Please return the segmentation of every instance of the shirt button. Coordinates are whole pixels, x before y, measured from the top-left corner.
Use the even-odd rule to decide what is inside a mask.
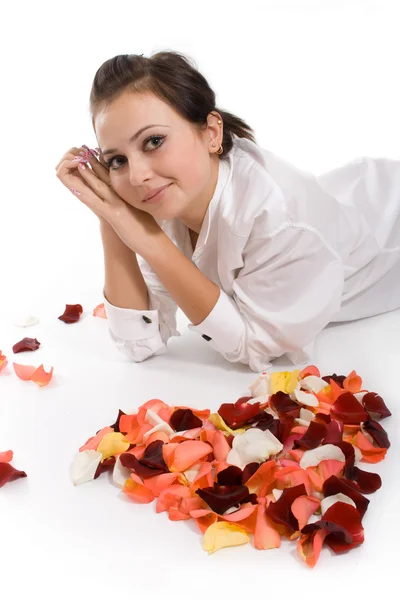
[[[152,323],[152,319],[144,315],[143,314],[142,319],[147,323]]]
[[[207,341],[211,341],[213,339],[205,334],[203,334],[202,337],[203,338]]]

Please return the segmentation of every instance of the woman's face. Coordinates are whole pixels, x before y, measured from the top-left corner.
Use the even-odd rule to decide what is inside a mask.
[[[114,189],[123,200],[134,207],[146,212],[161,220],[190,215],[192,207],[211,199],[213,191],[213,183],[219,158],[215,154],[222,142],[222,127],[217,125],[218,113],[209,115],[208,127],[201,136],[192,125],[180,117],[169,105],[153,95],[125,92],[111,104],[96,114],[94,124],[99,147],[102,151],[104,159],[110,165],[110,181]],[[166,185],[170,185],[156,203],[144,202],[145,198],[155,189]]]

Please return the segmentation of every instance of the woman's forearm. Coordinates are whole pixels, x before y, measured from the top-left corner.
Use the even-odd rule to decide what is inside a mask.
[[[190,320],[193,325],[198,325],[208,316],[216,304],[220,294],[220,288],[203,274],[199,270],[175,245],[165,233],[157,237],[146,249],[141,255],[149,264],[167,290],[181,309]]]
[[[104,293],[107,300],[115,306],[122,308],[130,308],[140,310],[149,310],[148,290],[138,264],[136,254],[124,244],[111,226],[105,221],[100,221],[100,228],[104,253],[105,282],[104,289]]]

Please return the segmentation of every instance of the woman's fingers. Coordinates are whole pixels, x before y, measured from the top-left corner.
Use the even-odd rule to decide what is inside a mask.
[[[87,161],[99,179],[108,185],[110,184],[109,177],[109,168],[100,153],[98,158],[92,155],[87,146],[82,146],[81,148],[73,147],[63,156],[55,168],[58,171],[63,161],[68,160],[72,160],[76,157]],[[80,161],[76,161],[70,168],[75,168]]]

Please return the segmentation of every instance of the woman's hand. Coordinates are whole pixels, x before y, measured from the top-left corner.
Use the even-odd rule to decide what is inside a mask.
[[[109,169],[99,153],[100,159],[95,156],[95,151],[90,150],[87,146],[83,146],[84,151],[79,148],[71,148],[62,158],[56,167],[57,176],[64,185],[69,188],[74,195],[97,215],[100,221],[107,221],[113,228],[122,241],[132,250],[140,254],[148,245],[151,237],[162,235],[162,231],[152,216],[129,205],[117,194],[110,184]],[[78,165],[83,164],[87,167],[83,169]]]

